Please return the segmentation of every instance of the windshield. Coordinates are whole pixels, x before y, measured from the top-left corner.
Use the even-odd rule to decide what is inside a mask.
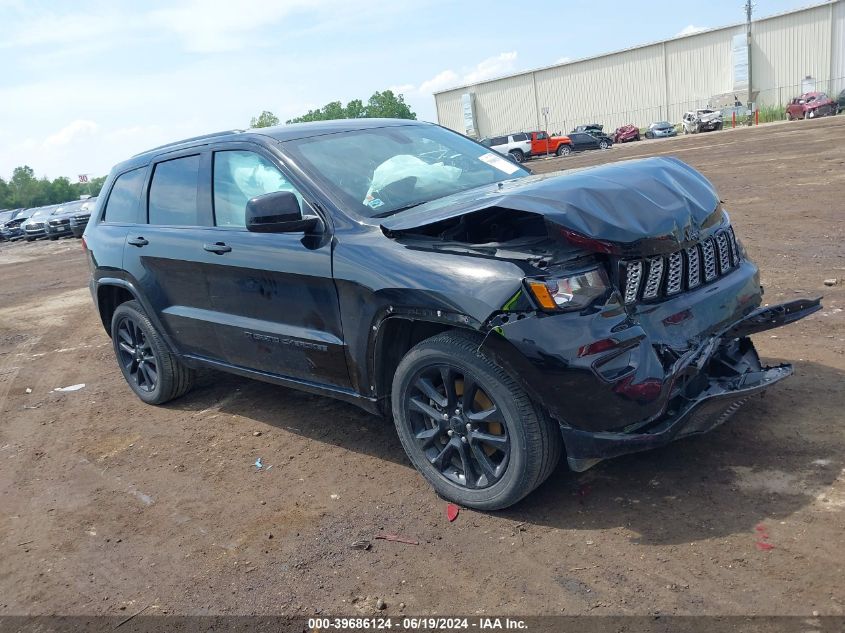
[[[53,211],[52,215],[59,215],[74,212],[83,206],[83,201],[74,201],[61,205]]]
[[[403,209],[472,188],[529,175],[528,171],[499,154],[456,133],[434,125],[410,125],[367,129],[324,135],[284,142],[284,148],[304,169],[321,182],[341,207],[364,217],[385,217]]]

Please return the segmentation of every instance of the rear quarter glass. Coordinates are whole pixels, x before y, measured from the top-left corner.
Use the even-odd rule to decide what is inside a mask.
[[[124,173],[117,177],[111,190],[105,206],[103,221],[113,223],[133,223],[138,222],[138,210],[140,197],[146,171],[145,166]]]

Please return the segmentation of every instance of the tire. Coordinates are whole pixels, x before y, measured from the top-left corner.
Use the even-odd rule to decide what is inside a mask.
[[[599,148],[603,150],[606,149],[608,149],[609,146],[607,141],[605,140],[600,140],[599,143]]]
[[[520,150],[513,150],[509,152],[513,159],[517,163],[523,163],[525,159],[524,153]]]
[[[641,139],[640,135],[638,134],[634,137],[634,141],[635,141],[639,142]]]
[[[112,318],[111,331],[114,352],[120,368],[127,383],[141,400],[149,404],[161,404],[182,396],[192,387],[195,375],[194,371],[188,368],[169,350],[161,337],[137,301],[132,300],[119,305]]]
[[[49,238],[51,241],[55,241],[59,239],[58,236],[49,236]]]
[[[562,440],[558,425],[534,404],[512,377],[479,350],[479,341],[463,332],[445,332],[423,341],[410,350],[402,360],[395,373],[392,390],[392,409],[397,433],[409,459],[440,496],[464,506],[484,510],[496,510],[510,506],[526,496],[548,477],[560,460]],[[476,386],[471,393],[463,388],[468,384]]]
[[[567,156],[571,154],[572,150],[570,146],[566,144],[561,144],[558,148],[556,152],[557,156],[560,157]]]
[[[718,131],[722,130],[723,125],[722,123],[718,123],[714,126],[714,130]]]
[[[26,241],[29,242],[35,241],[36,238],[26,237]]]

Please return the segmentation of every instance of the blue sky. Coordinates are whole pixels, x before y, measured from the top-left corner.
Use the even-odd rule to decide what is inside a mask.
[[[175,0],[162,2],[0,0],[0,20],[4,35],[0,45],[0,175],[8,180],[14,167],[25,163],[47,177],[105,174],[116,161],[155,145],[207,132],[247,127],[251,117],[268,108],[284,120],[334,100],[365,99],[375,91],[390,88],[403,93],[421,119],[436,120],[432,91],[478,80],[672,37],[683,32],[741,21],[743,0],[709,0],[703,4],[663,0],[587,2],[581,0],[456,2],[440,0]],[[754,15],[764,16],[812,4],[801,0],[757,0]]]

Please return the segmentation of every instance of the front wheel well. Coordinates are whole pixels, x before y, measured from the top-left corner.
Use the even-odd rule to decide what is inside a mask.
[[[128,301],[135,299],[132,293],[125,287],[116,285],[102,285],[97,290],[97,305],[103,325],[109,335],[111,335],[111,324],[114,313],[118,306]]]
[[[409,350],[425,339],[450,330],[457,330],[476,333],[469,328],[456,328],[452,325],[443,323],[423,321],[395,317],[386,320],[380,328],[374,349],[374,362],[372,374],[375,378],[375,394],[378,398],[380,408],[385,415],[390,415],[391,409],[390,397],[394,375],[399,364]],[[477,334],[480,342],[482,338],[481,334]]]

